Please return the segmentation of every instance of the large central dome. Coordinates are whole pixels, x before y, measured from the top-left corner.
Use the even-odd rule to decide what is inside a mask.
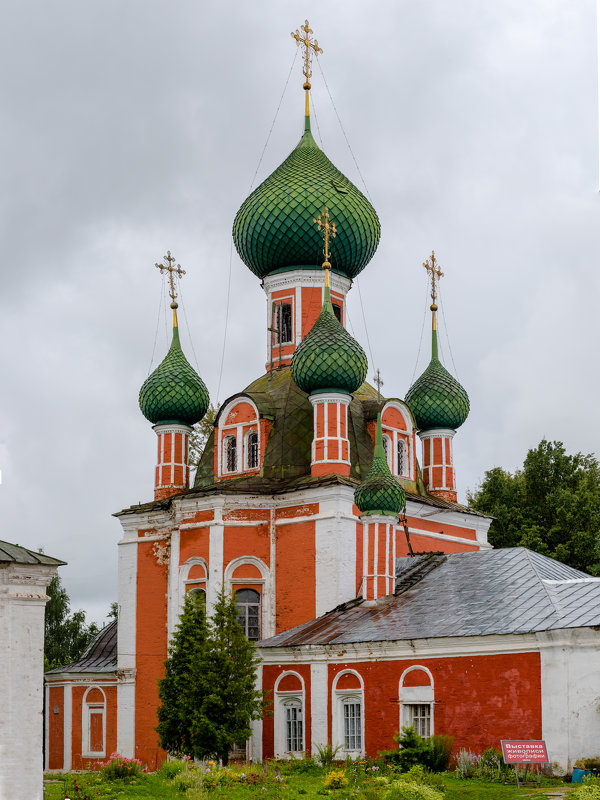
[[[322,239],[313,220],[327,206],[337,229],[337,234],[330,258],[333,270],[352,279],[363,269],[373,256],[380,238],[380,223],[374,208],[364,195],[336,168],[317,145],[308,125],[299,143],[288,157],[244,202],[236,215],[233,226],[234,243],[242,260],[260,279],[272,273],[294,269],[317,269],[323,261]]]

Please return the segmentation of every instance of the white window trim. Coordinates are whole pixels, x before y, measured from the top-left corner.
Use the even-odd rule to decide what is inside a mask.
[[[252,471],[260,469],[260,427],[257,423],[256,427],[251,427],[246,433],[244,439],[244,471]],[[257,466],[250,466],[249,462],[250,454],[250,450],[249,439],[252,434],[257,434]]]
[[[106,715],[107,707],[106,694],[100,685],[90,685],[84,694],[82,702],[82,757],[93,758],[106,757]],[[103,742],[102,747],[102,751],[92,751],[90,748],[90,720],[92,713],[97,714],[101,708]],[[88,703],[87,698],[88,694],[95,689],[99,690],[103,697],[102,703],[98,702],[94,702]]]
[[[253,400],[245,395],[237,396],[223,407],[219,414],[217,450],[218,462],[217,466],[219,478],[239,474],[249,470],[247,466],[247,435],[254,429],[258,434],[258,444],[259,462],[258,467],[250,469],[254,472],[260,469],[261,436],[260,419],[257,407]],[[231,412],[236,406],[243,403],[250,405],[254,413],[254,419],[239,423],[234,422],[229,424],[224,424]],[[237,439],[236,461],[236,469],[232,471],[227,469],[226,448],[226,440],[229,435]]]
[[[304,753],[306,748],[306,735],[305,682],[301,675],[294,671],[287,670],[281,673],[276,680],[274,688],[274,737],[275,755],[279,758],[288,758],[297,757]],[[302,749],[297,751],[286,751],[287,737],[285,707],[293,701],[300,705],[302,714]],[[293,676],[300,681],[301,688],[292,690],[279,690],[278,688],[282,680],[288,676]]]
[[[233,592],[233,585],[240,586],[261,586],[261,639],[267,638],[276,632],[269,626],[271,605],[270,576],[270,571],[264,562],[255,556],[246,555],[234,559],[226,566],[224,574],[224,584],[227,595],[231,596]],[[258,569],[261,577],[241,578],[235,578],[234,573],[239,566],[252,565]]]
[[[365,718],[364,683],[361,675],[356,670],[348,669],[337,674],[332,684],[332,744],[333,748],[339,747],[341,753],[352,758],[359,758],[365,756]],[[361,748],[353,750],[346,749],[345,745],[344,724],[344,705],[349,702],[361,704]],[[337,685],[341,677],[349,674],[356,676],[360,683],[360,688],[343,689],[338,690]]]
[[[411,723],[408,717],[408,710],[407,706],[416,704],[423,705],[429,705],[430,709],[430,736],[434,735],[435,731],[435,721],[434,717],[435,699],[434,681],[433,676],[429,669],[420,665],[415,665],[408,668],[402,673],[399,683],[399,720],[400,730]],[[403,686],[403,682],[406,676],[413,671],[420,671],[425,672],[428,676],[431,684],[427,686],[411,686],[407,687]]]
[[[381,412],[384,434],[390,437],[392,441],[391,456],[388,451],[388,465],[393,475],[404,478],[408,480],[415,480],[415,459],[414,455],[415,439],[415,433],[412,419],[407,407],[396,401],[389,401],[384,406]],[[388,408],[392,408],[398,411],[402,415],[405,425],[405,431],[398,430],[387,424],[383,421],[385,412]],[[408,468],[408,473],[400,476],[398,472],[397,458],[398,440],[403,439],[406,444],[406,448],[405,452]]]

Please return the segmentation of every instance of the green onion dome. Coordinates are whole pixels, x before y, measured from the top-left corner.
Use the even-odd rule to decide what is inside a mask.
[[[466,391],[456,379],[448,372],[438,359],[437,342],[437,332],[435,329],[432,333],[432,358],[427,368],[408,391],[405,400],[413,413],[419,430],[424,430],[444,428],[455,430],[464,423],[468,415],[470,408],[469,398]]]
[[[365,479],[356,489],[354,495],[355,503],[363,515],[372,515],[376,514],[396,516],[402,512],[406,503],[406,496],[403,489],[390,471],[383,447],[381,420],[381,412],[377,419],[377,431],[373,458],[370,469]]]
[[[261,279],[274,272],[296,269],[314,269],[320,266],[322,259],[322,240],[313,220],[326,205],[338,229],[336,241],[335,257],[331,259],[333,270],[352,279],[367,265],[376,250],[380,236],[380,224],[376,212],[365,196],[334,166],[317,145],[310,131],[310,125],[307,117],[306,129],[298,145],[281,165],[259,186],[252,192],[239,209],[233,224],[233,237],[236,248],[243,262]]]
[[[328,390],[352,394],[361,386],[366,377],[368,365],[366,354],[360,346],[336,318],[331,302],[329,286],[326,286],[322,310],[312,328],[297,348],[292,358],[291,367],[291,374],[298,387],[309,394]]]
[[[182,424],[190,426],[201,420],[209,405],[209,393],[203,381],[191,366],[182,351],[179,338],[178,327],[174,324],[172,344],[165,358],[146,380],[140,389],[139,400],[140,409],[146,418],[153,424]]]

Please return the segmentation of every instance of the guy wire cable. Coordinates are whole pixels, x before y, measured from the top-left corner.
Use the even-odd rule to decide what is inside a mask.
[[[444,305],[442,295],[438,285],[438,291],[440,298],[440,305],[446,338],[448,344],[450,356],[456,378],[460,380],[453,356],[449,334],[444,311]]]
[[[164,290],[165,286],[164,281],[161,281],[161,290],[157,314],[157,321],[156,325],[154,341],[152,353],[150,364],[148,370],[148,375],[150,375],[150,371],[154,362],[155,353],[156,349],[158,333],[160,322],[163,299]]]
[[[428,276],[425,291],[425,301],[422,325],[420,334],[418,351],[411,379],[410,386],[414,384],[415,375],[418,367],[423,338],[425,322],[427,315],[427,309],[429,289],[429,274]]]

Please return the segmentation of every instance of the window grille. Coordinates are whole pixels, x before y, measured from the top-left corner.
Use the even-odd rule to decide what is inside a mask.
[[[409,726],[413,726],[418,734],[423,738],[428,738],[431,734],[431,704],[407,704],[407,720]]]
[[[299,752],[303,750],[303,731],[302,710],[299,705],[295,704],[286,706],[286,752]]]
[[[397,448],[397,475],[407,475],[408,473],[406,459],[406,444],[404,440],[398,437]]]
[[[362,746],[361,713],[361,704],[358,702],[346,702],[344,705],[344,749],[349,750],[361,750]]]
[[[292,307],[290,303],[280,303],[275,306],[275,317],[273,326],[275,330],[275,345],[292,343]]]
[[[235,597],[238,614],[237,620],[243,629],[246,636],[250,641],[258,641],[260,638],[260,605],[261,599],[259,593],[252,589],[242,589],[235,592]]]
[[[255,468],[259,466],[258,434],[256,432],[252,432],[248,435],[247,442],[248,455],[247,456],[248,468]]]
[[[229,472],[235,472],[237,469],[237,441],[235,436],[228,436],[225,441],[225,452],[226,470]]]
[[[333,304],[332,303],[333,307],[334,314],[337,319],[341,324],[342,322],[342,308],[341,306],[334,303]]]

